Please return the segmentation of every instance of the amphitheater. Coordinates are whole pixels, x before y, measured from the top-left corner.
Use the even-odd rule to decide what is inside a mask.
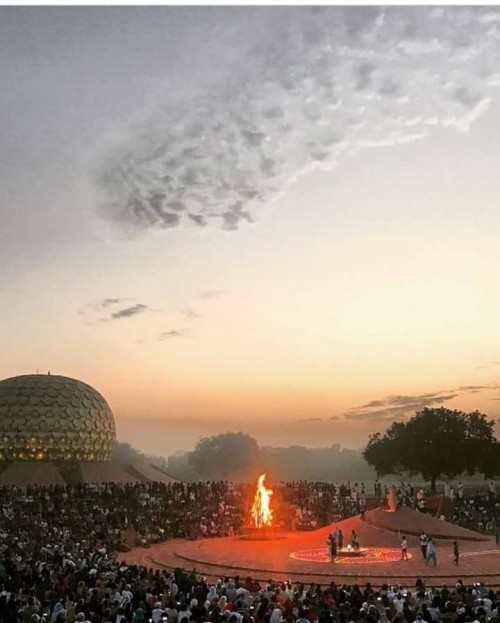
[[[125,561],[160,568],[186,568],[213,579],[229,574],[246,576],[265,581],[269,578],[307,581],[321,584],[370,582],[375,586],[387,583],[402,583],[412,587],[418,577],[434,585],[450,584],[459,578],[468,583],[482,581],[490,587],[500,587],[500,549],[491,537],[456,526],[433,516],[404,508],[391,512],[381,506],[337,523],[346,536],[355,530],[365,551],[363,556],[342,557],[333,562],[328,559],[326,548],[327,535],[335,528],[330,526],[311,532],[274,532],[271,539],[233,537],[193,540],[171,540],[146,548],[137,547],[119,556]],[[171,483],[172,478],[144,460],[131,464],[119,464],[111,460],[116,440],[114,416],[104,397],[86,383],[63,376],[37,374],[18,376],[0,381],[0,485],[24,487],[31,485],[75,484],[81,482],[114,482],[118,483],[157,482]],[[418,537],[422,530],[435,539],[437,552],[437,566],[428,568],[421,556]],[[399,545],[402,535],[407,536],[411,560],[401,561]],[[460,543],[461,555],[459,567],[452,565],[452,544],[455,539]]]
[[[493,538],[460,527],[432,516],[405,508],[390,512],[380,507],[366,512],[363,519],[360,515],[341,521],[337,524],[347,536],[354,529],[359,534],[361,546],[371,551],[369,556],[330,562],[326,553],[326,538],[333,528],[329,526],[310,532],[284,532],[269,540],[245,540],[238,536],[222,538],[194,540],[176,540],[154,545],[149,548],[136,548],[119,556],[124,561],[156,568],[186,568],[213,580],[229,575],[249,576],[265,583],[269,578],[284,580],[288,579],[325,585],[333,581],[337,583],[370,583],[374,586],[396,583],[414,587],[417,578],[422,578],[431,586],[455,583],[460,578],[466,583],[481,581],[491,587],[500,587],[500,547],[496,546]],[[437,566],[427,566],[421,555],[418,537],[423,530],[435,540],[437,553]],[[402,561],[399,545],[402,534],[407,536],[411,560]],[[459,566],[454,566],[452,558],[452,542],[459,541],[461,552]]]

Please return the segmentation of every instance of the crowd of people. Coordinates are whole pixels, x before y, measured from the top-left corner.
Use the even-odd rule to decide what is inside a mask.
[[[10,539],[10,535],[15,534],[20,547],[25,548],[27,554],[38,556],[53,544],[72,542],[83,546],[101,544],[109,550],[116,550],[122,541],[123,532],[131,529],[140,543],[146,545],[172,538],[190,538],[231,535],[240,529],[245,517],[244,490],[233,483],[227,482],[187,483],[175,482],[171,484],[153,483],[119,484],[110,483],[98,484],[82,484],[73,486],[29,487],[25,490],[12,487],[1,488],[0,493],[3,504],[0,514],[0,551]]]
[[[500,528],[500,500],[496,494],[492,495],[491,488],[488,492],[474,493],[460,497],[454,501],[452,514],[449,520],[464,527],[486,533],[498,535]]]
[[[138,544],[147,545],[173,538],[193,538],[230,536],[239,532],[249,519],[248,512],[256,486],[242,483],[213,482],[192,482],[118,484],[109,483],[66,486],[16,488],[6,487],[0,489],[3,505],[0,515],[0,550],[14,530],[20,547],[37,556],[52,543],[65,543],[70,540],[83,545],[101,543],[108,549],[118,549],[126,538],[123,531],[132,531]],[[276,520],[283,529],[311,530],[332,523],[361,512],[367,500],[359,487],[341,491],[339,486],[328,483],[302,482],[284,482],[274,486],[274,499],[282,511]],[[33,533],[34,524],[38,529]]]
[[[117,550],[127,540],[123,533],[128,531],[139,544],[147,545],[173,538],[199,538],[238,534],[249,519],[249,510],[256,489],[254,484],[213,481],[209,482],[192,482],[117,484],[112,483],[65,486],[16,488],[8,487],[0,489],[3,504],[0,513],[0,552],[14,531],[19,545],[31,555],[40,555],[54,543],[76,542],[83,546],[101,544],[109,550]],[[363,483],[346,484],[322,482],[297,481],[273,484],[273,504],[281,510],[275,517],[276,524],[287,530],[311,530],[332,524],[365,511],[367,502],[366,488]],[[500,499],[493,490],[481,493],[472,493],[455,499],[450,520],[462,526],[493,534],[498,533],[500,518]],[[425,496],[421,490],[403,483],[394,490],[397,505],[407,505],[420,510],[425,510]],[[387,489],[380,492],[387,496]],[[38,529],[33,533],[34,524]]]
[[[329,525],[365,511],[367,498],[364,483],[348,483],[346,484],[308,481],[280,482],[274,489],[274,494],[284,512],[280,513],[283,527],[287,529],[313,530],[319,527]]]
[[[132,529],[143,545],[177,537],[226,536],[238,532],[247,519],[248,508],[255,492],[254,485],[221,482],[187,483],[175,482],[170,484],[152,483],[60,486],[0,489],[2,508],[0,514],[0,623],[182,623],[274,623],[420,623],[458,623],[498,621],[499,592],[488,591],[484,586],[426,589],[422,584],[413,589],[383,586],[379,591],[368,585],[363,588],[331,585],[325,588],[314,585],[268,582],[264,587],[249,578],[220,579],[214,586],[177,570],[176,575],[117,562],[116,553],[123,545],[128,530]],[[288,520],[297,522],[299,528],[332,524],[348,516],[364,511],[366,492],[363,483],[350,484],[306,482],[289,482],[273,485],[277,503],[292,511]],[[456,503],[454,521],[488,531],[494,518],[499,516],[497,498],[489,493],[461,497]],[[352,534],[345,539],[354,547],[360,544]],[[338,547],[342,541],[336,533],[333,539]],[[429,558],[428,545],[424,554]]]
[[[313,623],[476,623],[499,623],[500,591],[494,591],[481,584],[466,586],[460,580],[454,586],[426,587],[421,579],[414,586],[386,585],[376,588],[369,583],[363,586],[330,584],[326,586],[296,582],[278,582],[270,580],[262,584],[249,577],[219,578],[214,584],[178,569],[173,573],[113,561],[104,552],[87,555],[76,561],[62,550],[50,563],[26,559],[22,565],[13,552],[3,562],[0,572],[0,623]]]
[[[397,507],[408,507],[421,512],[426,512],[427,510],[425,493],[422,487],[416,487],[409,483],[401,482],[398,487],[392,487],[392,489],[395,501]],[[389,491],[386,486],[385,492],[386,498],[389,494]]]

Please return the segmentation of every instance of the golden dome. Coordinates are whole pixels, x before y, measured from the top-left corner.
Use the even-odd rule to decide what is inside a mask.
[[[24,375],[10,378],[0,381],[0,460],[9,461],[21,460],[76,461],[110,461],[116,438],[114,416],[108,404],[101,394],[88,385],[80,381],[66,377],[47,374],[49,375]]]

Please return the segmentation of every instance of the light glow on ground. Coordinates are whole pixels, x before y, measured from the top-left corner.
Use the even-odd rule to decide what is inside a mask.
[[[401,560],[401,550],[396,548],[376,547],[369,547],[364,555],[360,556],[351,556],[337,557],[334,562],[331,561],[326,547],[316,548],[296,551],[291,553],[289,557],[302,561],[335,564],[362,564],[385,563],[389,563]],[[408,552],[408,558],[411,559],[412,555]]]

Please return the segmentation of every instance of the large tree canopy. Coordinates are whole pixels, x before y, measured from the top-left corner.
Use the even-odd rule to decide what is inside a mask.
[[[405,472],[411,475],[421,474],[424,479],[431,482],[431,490],[435,491],[436,480],[443,476],[454,478],[465,472],[472,474],[478,472],[490,477],[500,472],[500,443],[494,436],[494,421],[488,420],[486,415],[476,412],[468,413],[442,408],[425,408],[407,422],[394,422],[384,434],[378,433],[371,436],[363,452],[364,459],[374,467],[380,476]]]
[[[207,479],[239,479],[247,477],[253,478],[260,462],[260,451],[256,440],[247,434],[229,432],[215,436],[201,439],[189,456],[189,463],[196,472]]]

